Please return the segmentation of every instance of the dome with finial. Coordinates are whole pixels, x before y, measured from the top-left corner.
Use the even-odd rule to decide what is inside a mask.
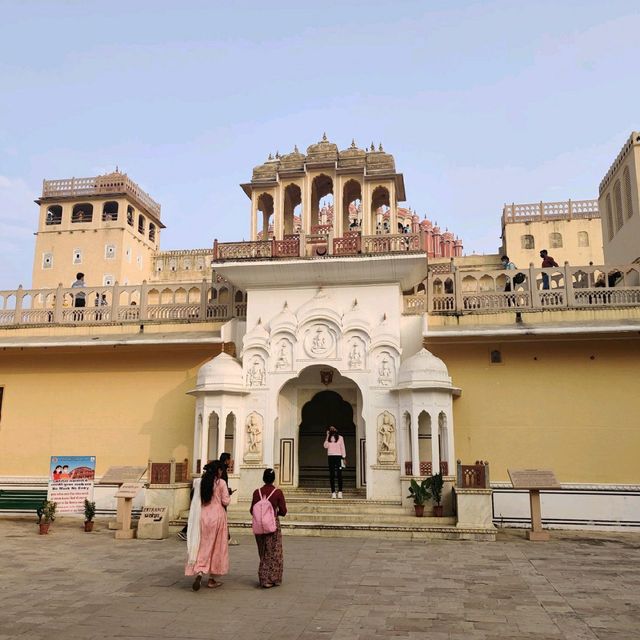
[[[382,144],[380,142],[377,152],[373,143],[372,142],[370,150],[366,155],[367,174],[380,174],[395,173],[395,162],[392,155],[384,152]]]
[[[266,162],[253,168],[252,181],[271,181],[276,180],[277,174],[280,164],[280,159],[276,157],[275,159],[271,153],[270,153]]]
[[[198,371],[196,389],[193,391],[238,391],[244,389],[242,366],[236,359],[226,353],[223,352],[202,365]]]
[[[286,300],[282,309],[270,322],[270,326],[272,333],[280,331],[288,331],[294,334],[298,324],[297,319],[290,309]]]
[[[343,314],[342,321],[343,331],[347,331],[355,329],[360,329],[368,333],[370,327],[369,323],[366,319],[362,308],[356,299],[354,299],[351,308]]]
[[[338,166],[343,168],[346,167],[363,167],[365,163],[366,151],[357,147],[353,138],[350,147],[339,152]]]
[[[307,149],[307,157],[306,159],[308,164],[327,162],[333,162],[337,160],[338,156],[338,148],[336,144],[331,142],[327,139],[326,133],[324,133],[321,141],[315,144],[310,145]]]
[[[405,360],[400,367],[398,379],[398,387],[415,389],[426,388],[452,388],[451,381],[447,368],[444,362],[423,347],[418,353]]]
[[[305,156],[301,153],[296,144],[293,151],[288,154],[284,154],[280,159],[280,169],[284,171],[299,170],[304,170]]]

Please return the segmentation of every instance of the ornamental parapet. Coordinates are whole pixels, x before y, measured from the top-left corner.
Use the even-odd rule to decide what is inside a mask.
[[[320,227],[318,232],[285,236],[283,240],[274,239],[254,241],[221,243],[215,240],[213,254],[213,263],[227,261],[296,258],[318,258],[407,253],[418,252],[423,253],[427,251],[426,243],[427,237],[423,232],[413,233],[363,235],[359,232],[347,232],[341,237],[334,237],[331,228]]]
[[[200,282],[165,284],[145,283],[138,285],[67,288],[60,286],[54,289],[34,289],[0,290],[0,329],[26,326],[132,324],[147,322],[223,322],[235,318],[246,318],[246,296],[228,283],[213,284],[209,281],[204,280]]]
[[[566,263],[563,267],[502,270],[453,271],[449,273],[428,272],[425,292],[404,297],[404,313],[410,315],[426,313],[437,315],[475,315],[509,312],[518,313],[570,309],[610,309],[640,306],[640,264],[571,266]]]
[[[524,203],[520,204],[514,203],[503,206],[502,226],[513,223],[524,222],[562,220],[600,218],[600,214],[597,199],[589,200],[572,200],[552,202]]]

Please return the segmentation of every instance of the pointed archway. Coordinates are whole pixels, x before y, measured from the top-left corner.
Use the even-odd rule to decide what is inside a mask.
[[[299,486],[304,487],[328,486],[327,454],[323,445],[329,426],[335,426],[343,437],[349,465],[343,472],[344,488],[354,488],[356,484],[355,464],[356,458],[356,426],[354,422],[353,407],[337,391],[325,390],[317,393],[302,407],[301,414],[302,420],[299,427]]]

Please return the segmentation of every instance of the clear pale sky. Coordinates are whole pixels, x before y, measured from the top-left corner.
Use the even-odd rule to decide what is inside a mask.
[[[343,149],[354,139],[360,146],[381,142],[395,157],[397,170],[404,173],[408,205],[464,237],[465,252],[495,252],[499,245],[501,207],[506,202],[595,198],[599,182],[631,131],[640,128],[640,84],[638,80],[640,7],[637,1],[454,2],[350,0],[249,2],[177,1],[46,2],[0,1],[0,290],[30,284],[38,197],[43,179],[97,175],[120,167],[161,203],[165,225],[162,249],[209,247],[215,238],[227,241],[248,238],[250,205],[238,184],[250,179],[252,168],[278,149],[282,153],[317,142],[324,132]]]

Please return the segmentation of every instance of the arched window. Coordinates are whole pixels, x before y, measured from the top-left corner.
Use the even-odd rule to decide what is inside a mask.
[[[613,238],[614,234],[613,218],[611,202],[610,194],[607,194],[606,199],[606,211],[607,229],[608,239],[610,242]]]
[[[331,178],[325,174],[321,174],[313,179],[312,186],[311,205],[312,209],[311,214],[311,226],[333,224],[334,209],[333,188],[333,182]]]
[[[301,190],[299,186],[295,184],[289,184],[286,188],[284,194],[284,235],[291,235],[295,233],[301,219],[301,204],[302,200],[301,195]],[[295,218],[298,217],[298,224],[296,224]]]
[[[128,225],[133,226],[134,226],[134,215],[135,211],[133,207],[129,205],[128,204],[127,211],[127,221]]]
[[[550,248],[563,248],[563,241],[562,236],[559,232],[554,232],[549,234],[549,244]]]
[[[62,220],[62,206],[58,205],[52,205],[48,207],[46,215],[46,225],[56,225],[61,224]]]
[[[144,216],[140,215],[138,217],[138,232],[142,234],[146,233],[145,232],[145,220]]]
[[[151,242],[155,242],[156,234],[156,228],[155,224],[151,223],[149,225],[149,239]]]
[[[419,459],[420,464],[431,461],[432,455],[432,448],[431,444],[432,434],[432,422],[430,414],[423,410],[418,417],[418,437]],[[422,469],[420,471],[422,475]]]
[[[273,198],[270,194],[264,193],[259,196],[257,205],[258,213],[262,219],[262,231],[258,233],[258,238],[262,240],[268,240],[273,234],[272,221],[271,221],[274,211],[274,203]]]
[[[529,234],[521,235],[521,245],[522,249],[526,249],[528,250],[535,249],[535,243],[534,236]]]
[[[93,205],[89,203],[80,203],[73,206],[72,214],[71,223],[86,223],[92,221],[93,211]]]
[[[633,213],[632,195],[631,182],[629,168],[628,166],[624,168],[623,176],[624,188],[625,202],[626,212],[627,218],[631,218]]]
[[[209,415],[208,426],[208,451],[206,453],[207,460],[204,464],[209,460],[216,460],[219,455],[218,449],[219,445],[218,439],[219,419],[217,412],[213,412]]]
[[[359,230],[361,228],[362,212],[362,206],[361,201],[362,197],[361,190],[361,186],[358,181],[351,179],[344,185],[343,192],[343,200],[342,223],[343,232]]]
[[[578,246],[581,247],[589,247],[589,236],[588,232],[584,231],[580,231],[579,233],[578,231]]]
[[[388,189],[379,185],[373,192],[371,202],[370,216],[371,226],[371,233],[390,233],[388,216],[390,207],[390,197]]]
[[[623,225],[624,221],[622,202],[621,184],[619,180],[617,180],[614,185],[614,199],[615,219],[616,231],[619,231]]]
[[[102,220],[107,222],[112,221],[116,221],[118,218],[118,202],[114,201],[104,202],[102,213]]]

